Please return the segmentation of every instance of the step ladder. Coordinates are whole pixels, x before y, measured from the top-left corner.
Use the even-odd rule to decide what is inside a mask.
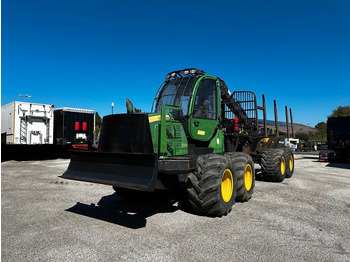
[[[27,144],[28,140],[27,142],[27,118],[25,117],[21,117],[20,120],[20,144]]]

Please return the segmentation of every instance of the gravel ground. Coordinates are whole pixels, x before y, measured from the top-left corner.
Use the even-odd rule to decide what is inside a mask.
[[[63,159],[36,161],[8,161],[2,163],[1,208],[1,257],[2,261],[174,261],[350,261],[350,164],[318,162],[316,156],[308,155],[296,155],[295,172],[293,177],[281,183],[270,183],[257,181],[253,197],[248,203],[236,203],[230,215],[220,218],[212,218],[194,215],[175,204],[153,203],[131,204],[119,198],[109,186],[66,180],[57,177],[67,168],[69,160]]]

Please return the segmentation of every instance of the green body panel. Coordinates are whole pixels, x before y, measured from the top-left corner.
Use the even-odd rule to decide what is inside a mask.
[[[178,122],[174,122],[170,123],[167,123],[166,130],[166,138],[165,141],[167,142],[162,144],[166,144],[166,151],[167,156],[176,156],[187,155],[188,153],[188,145],[187,140],[182,124]]]
[[[192,138],[196,140],[203,141],[207,141],[213,136],[215,129],[218,124],[218,121],[214,120],[202,119],[191,117],[189,120],[189,132]]]
[[[166,114],[166,109],[178,109],[177,107],[165,106],[162,107],[162,113],[149,114],[149,121],[151,132],[153,147],[155,154],[170,156],[179,156],[188,154],[188,145],[187,138],[182,125],[179,121],[174,120],[171,114]]]
[[[224,146],[224,135],[223,130],[217,130],[216,134],[215,135],[211,141],[210,140],[209,148],[213,148],[214,149],[214,153],[223,153],[225,151]]]
[[[218,78],[210,75],[204,75],[198,79],[194,86],[189,104],[188,115],[189,115],[188,124],[188,131],[191,138],[200,141],[209,141],[209,148],[213,148],[215,153],[220,153],[224,152],[224,138],[223,131],[217,128],[219,125],[219,118],[221,115],[221,107],[220,84]],[[188,154],[188,141],[182,125],[179,121],[175,120],[169,110],[181,110],[181,107],[166,105],[161,106],[161,113],[157,113],[149,114],[149,120],[154,152],[160,156],[179,156]],[[194,117],[195,98],[201,82],[206,79],[211,79],[216,81],[216,119],[206,119]]]
[[[157,154],[158,154],[159,144],[159,140],[160,122],[160,114],[158,113],[148,114],[149,118],[149,122],[151,134],[152,141],[154,153]]]
[[[206,75],[200,78],[199,78],[197,82],[194,87],[192,95],[192,99],[190,102],[189,109],[190,115],[188,127],[190,129],[188,130],[191,137],[196,140],[203,141],[207,141],[213,137],[216,127],[220,124],[218,119],[221,114],[220,85],[219,80],[215,77],[210,75]],[[195,118],[193,115],[195,101],[194,100],[201,81],[205,79],[212,79],[216,81],[217,101],[217,114],[216,119],[207,119]]]

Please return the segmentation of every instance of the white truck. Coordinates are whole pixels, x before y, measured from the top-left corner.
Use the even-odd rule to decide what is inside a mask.
[[[297,148],[298,143],[299,145],[299,139],[293,138],[285,138],[284,141],[284,146],[290,148],[294,153]]]
[[[1,107],[1,132],[2,134],[6,133],[6,144],[53,144],[54,105],[50,104],[43,104],[27,102],[21,102],[15,101]]]

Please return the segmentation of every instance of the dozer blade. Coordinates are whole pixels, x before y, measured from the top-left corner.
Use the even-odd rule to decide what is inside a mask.
[[[78,151],[74,152],[71,152],[71,161],[66,171],[59,177],[69,179],[90,182],[123,187],[146,191],[154,191],[157,175],[157,162],[154,154],[128,153],[113,153],[85,151]]]

